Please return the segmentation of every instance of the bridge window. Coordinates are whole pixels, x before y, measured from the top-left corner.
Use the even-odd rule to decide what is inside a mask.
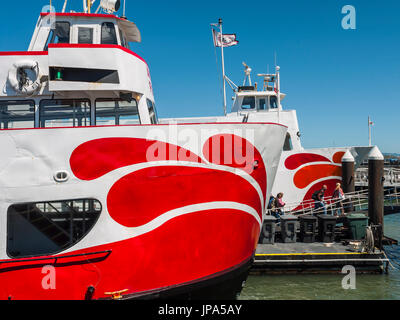
[[[255,107],[255,97],[253,96],[248,96],[243,98],[242,107],[240,107],[244,110],[254,109]]]
[[[119,29],[119,31],[121,46],[122,46],[129,49],[129,45],[121,29]]]
[[[266,99],[264,98],[260,99],[259,100],[259,110],[266,110]]]
[[[16,204],[10,206],[7,213],[7,252],[10,257],[15,258],[44,255],[51,255],[62,251],[74,245],[87,235],[97,221],[102,210],[100,202],[93,199],[81,199],[77,200],[67,200],[47,202]]]
[[[151,122],[151,124],[157,124],[157,117],[155,109],[154,104],[151,100],[147,99],[147,102],[149,114]]]
[[[82,99],[83,100],[71,100],[58,99],[54,100],[42,100],[40,103],[40,127],[73,127],[90,126],[90,101]]]
[[[286,136],[285,143],[284,141],[283,151],[289,151],[293,150],[292,142],[291,137],[289,133],[287,133]]]
[[[81,27],[79,27],[78,30],[78,43],[81,44],[92,44],[93,42],[93,28]]]
[[[0,129],[25,128],[33,128],[34,126],[35,102],[32,100],[25,101],[0,101]]]
[[[278,108],[277,101],[277,97],[275,96],[270,96],[270,107],[271,109],[275,109]]]
[[[106,22],[102,24],[101,31],[101,44],[113,44],[118,45],[118,43],[115,28],[114,24],[110,22]]]
[[[70,43],[70,23],[68,22],[56,22],[55,25],[55,29],[51,29],[44,50],[46,51],[48,50],[48,46],[49,44]]]
[[[137,101],[133,98],[130,102],[120,99],[96,99],[96,125],[121,125],[136,124],[140,124],[139,114],[138,109]]]

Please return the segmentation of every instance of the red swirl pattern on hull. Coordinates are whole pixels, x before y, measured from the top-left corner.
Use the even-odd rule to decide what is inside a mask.
[[[182,285],[229,270],[249,260],[255,250],[260,230],[260,223],[264,206],[259,189],[264,193],[267,179],[265,165],[259,152],[243,138],[232,135],[230,148],[225,144],[223,149],[234,153],[235,147],[244,145],[255,158],[245,158],[251,164],[258,160],[256,168],[252,171],[245,167],[243,174],[235,174],[226,162],[218,166],[208,163],[189,150],[167,143],[136,138],[107,138],[88,141],[75,148],[70,157],[71,170],[78,179],[95,183],[97,179],[120,168],[142,163],[148,166],[129,173],[114,182],[107,194],[107,209],[102,215],[108,214],[115,222],[115,226],[106,219],[101,219],[90,232],[97,233],[97,245],[88,246],[82,249],[47,257],[36,257],[34,261],[11,259],[0,262],[0,299],[83,299],[89,286],[95,287],[93,298],[104,298],[106,292],[128,289],[127,294],[144,293],[151,290],[162,290],[169,287]],[[46,265],[55,266],[56,281],[54,290],[44,290],[42,268]],[[170,210],[179,210],[188,205],[193,205],[190,212],[167,218],[159,225],[151,227],[145,225]],[[185,163],[158,164],[153,161],[185,161]],[[117,234],[119,240],[106,240],[115,236],[115,230],[122,230],[124,235]],[[144,233],[136,233],[134,228],[146,226]],[[214,202],[225,203],[222,207],[215,206]],[[211,147],[221,150],[219,145]],[[229,203],[237,206],[230,208]],[[149,157],[149,150],[154,157]],[[258,188],[252,183],[259,183]],[[204,208],[204,203],[210,207]]]
[[[332,156],[332,161],[324,156],[318,154],[306,153],[293,154],[285,160],[285,167],[290,170],[297,170],[294,175],[293,182],[297,188],[302,189],[309,187],[300,205],[293,209],[294,211],[315,205],[308,202],[314,192],[322,188],[323,184],[327,186],[327,190],[325,195],[332,195],[336,185],[336,183],[342,180],[337,178],[342,176],[341,160],[345,152],[339,151]]]
[[[266,167],[261,155],[257,149],[247,140],[238,136],[229,134],[220,134],[212,137],[207,140],[203,147],[203,153],[207,161],[215,164],[228,166],[241,169],[253,177],[259,184],[263,193],[264,201],[266,201]]]
[[[90,260],[90,256],[71,258],[67,261],[54,262],[54,260],[33,262],[29,264],[0,264],[1,299],[7,299],[10,294],[12,299],[84,299],[86,291],[89,286],[95,286],[94,299],[104,297],[105,292],[128,289],[128,293],[138,293],[160,288],[181,284],[226,270],[250,258],[258,240],[259,230],[259,225],[251,215],[240,211],[228,209],[216,209],[192,213],[174,218],[151,232],[126,240],[68,253],[68,255],[96,252],[103,250],[113,250],[109,256],[100,256]],[[42,273],[42,267],[47,264],[52,264],[56,269],[56,290],[43,290],[42,285],[42,280],[46,275]],[[35,279],[35,281],[23,281],[23,279]]]
[[[168,143],[153,140],[149,140],[137,138],[103,138],[86,142],[77,147],[73,152],[70,158],[70,165],[73,172],[76,177],[82,180],[94,180],[112,171],[122,167],[152,161],[188,161],[202,163],[201,158],[184,148]]]
[[[109,192],[107,199],[107,205],[109,213],[114,220],[127,227],[137,227],[145,224],[164,213],[174,209],[197,204],[220,201],[228,201],[242,203],[252,207],[257,211],[261,220],[262,205],[258,194],[248,181],[232,173],[205,168],[176,166],[161,166],[142,169],[127,175],[115,183]],[[230,187],[235,184],[235,188]]]

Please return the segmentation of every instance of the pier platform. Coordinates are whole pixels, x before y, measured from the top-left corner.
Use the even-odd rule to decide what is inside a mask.
[[[258,244],[253,265],[249,274],[264,274],[301,273],[340,273],[344,265],[351,265],[355,267],[357,273],[382,273],[387,270],[389,261],[383,252],[376,249],[374,253],[363,253],[351,251],[351,247],[342,243],[333,243],[329,244],[317,242],[313,243],[304,243],[298,242],[292,243]]]

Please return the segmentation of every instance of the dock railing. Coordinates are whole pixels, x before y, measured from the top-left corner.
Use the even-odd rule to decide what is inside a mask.
[[[346,193],[344,199],[341,199],[329,197],[324,197],[325,207],[328,213],[333,211],[334,212],[338,210],[343,214],[345,208],[352,206],[354,211],[364,211],[368,210],[368,189],[347,193]],[[303,215],[312,215],[323,214],[325,210],[322,206],[315,210],[315,200],[311,199],[297,203],[288,203],[282,208],[280,208],[284,214]],[[400,206],[400,192],[398,192],[396,188],[386,190],[384,196],[385,206]],[[278,209],[267,209],[266,214],[269,215],[274,214]]]
[[[384,186],[387,187],[400,187],[400,169],[395,167],[385,167],[384,170]],[[355,185],[358,186],[368,186],[368,168],[363,167],[359,168],[355,171]]]

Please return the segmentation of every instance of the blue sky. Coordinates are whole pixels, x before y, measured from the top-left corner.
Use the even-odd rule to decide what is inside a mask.
[[[283,102],[284,108],[297,110],[304,147],[320,147],[358,145],[368,145],[368,134],[367,119],[369,114],[375,124],[373,128],[373,144],[377,144],[383,152],[400,152],[400,18],[400,2],[392,0],[371,1],[359,0],[340,1],[288,0],[271,1],[267,0],[241,1],[139,1],[127,0],[127,16],[137,24],[142,34],[142,43],[133,45],[132,49],[146,60],[150,67],[159,117],[208,116],[222,114],[222,95],[219,54],[212,45],[210,25],[221,17],[224,21],[224,33],[236,33],[240,44],[225,50],[226,73],[235,83],[243,82],[242,60],[253,68],[253,82],[257,73],[266,72],[268,64],[271,72],[274,64],[274,52],[277,51],[277,61],[281,68],[281,88],[288,95]],[[0,51],[26,50],[41,8],[49,1],[30,1],[6,2],[0,14],[3,30],[0,45]],[[340,24],[344,15],[340,12],[344,5],[353,5],[356,10],[356,30],[344,30]],[[69,0],[68,9],[81,10],[82,0]],[[60,11],[64,0],[53,0],[53,4]]]

